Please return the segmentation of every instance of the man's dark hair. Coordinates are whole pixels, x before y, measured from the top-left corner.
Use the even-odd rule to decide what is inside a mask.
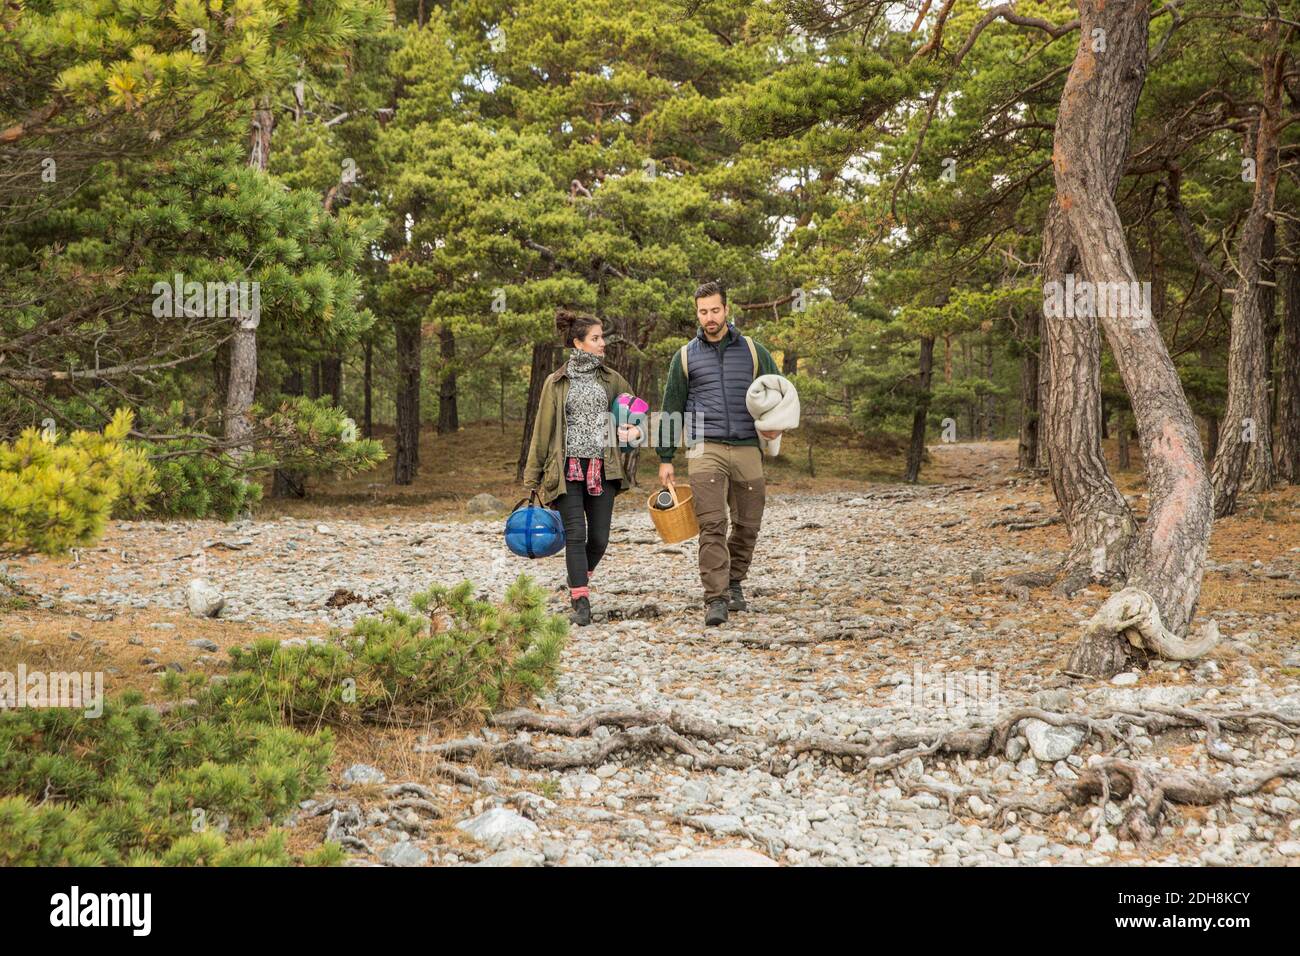
[[[694,298],[697,303],[699,299],[715,295],[719,295],[724,306],[727,304],[727,297],[726,288],[720,280],[712,280],[703,283],[697,287],[694,294]]]

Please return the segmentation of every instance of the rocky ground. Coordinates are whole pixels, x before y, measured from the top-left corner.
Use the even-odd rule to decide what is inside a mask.
[[[720,628],[704,628],[694,544],[661,545],[634,494],[619,500],[610,552],[593,580],[594,625],[572,631],[555,691],[482,730],[371,730],[341,736],[336,783],[292,820],[296,841],[344,840],[358,864],[649,864],[980,865],[1300,863],[1300,630],[1300,498],[1282,493],[1218,527],[1199,615],[1217,621],[1225,639],[1200,662],[1157,662],[1104,683],[1073,680],[1062,672],[1082,623],[1106,596],[1099,587],[1067,597],[1006,578],[1056,565],[1066,543],[1045,484],[1011,477],[1005,445],[935,449],[944,483],[919,487],[863,485],[859,491],[771,496],[748,589],[751,607]],[[164,667],[221,671],[225,648],[262,633],[296,641],[318,638],[431,583],[470,579],[495,598],[522,568],[551,588],[556,611],[564,607],[562,557],[528,564],[503,551],[499,516],[357,518],[342,510],[329,516],[240,522],[123,523],[73,560],[35,559],[9,568],[43,605],[5,618],[6,659],[69,642],[108,660],[109,683],[148,685]],[[1146,769],[1130,792],[1087,793],[1103,759]],[[187,609],[187,585],[198,575],[225,599],[219,619],[197,619]],[[1179,798],[1207,784],[1225,798],[1200,807]],[[1170,803],[1145,827],[1155,797],[1142,788],[1163,782]]]

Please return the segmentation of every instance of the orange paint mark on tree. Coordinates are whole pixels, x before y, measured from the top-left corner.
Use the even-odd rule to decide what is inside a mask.
[[[1196,463],[1175,422],[1167,421],[1162,425],[1160,437],[1151,450],[1151,457],[1158,460],[1175,479],[1163,499],[1153,504],[1153,512],[1158,511],[1151,538],[1153,550],[1164,551],[1170,547],[1188,515],[1189,504],[1195,497],[1198,483]]]

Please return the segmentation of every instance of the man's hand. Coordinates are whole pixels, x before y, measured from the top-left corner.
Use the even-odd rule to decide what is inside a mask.
[[[778,437],[783,433],[779,430],[775,431],[759,431],[759,435],[765,439],[770,440],[776,439]]]
[[[666,487],[675,487],[674,467],[672,463],[661,463],[659,470],[659,478],[660,484]]]

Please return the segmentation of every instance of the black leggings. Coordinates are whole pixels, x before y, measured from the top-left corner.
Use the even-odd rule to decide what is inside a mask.
[[[607,549],[615,495],[620,485],[620,479],[602,479],[602,495],[594,496],[587,493],[585,481],[565,480],[565,492],[556,501],[555,505],[563,519],[566,541],[566,562],[569,587],[585,587],[588,583],[588,572],[594,570]],[[584,472],[587,463],[583,458]]]

